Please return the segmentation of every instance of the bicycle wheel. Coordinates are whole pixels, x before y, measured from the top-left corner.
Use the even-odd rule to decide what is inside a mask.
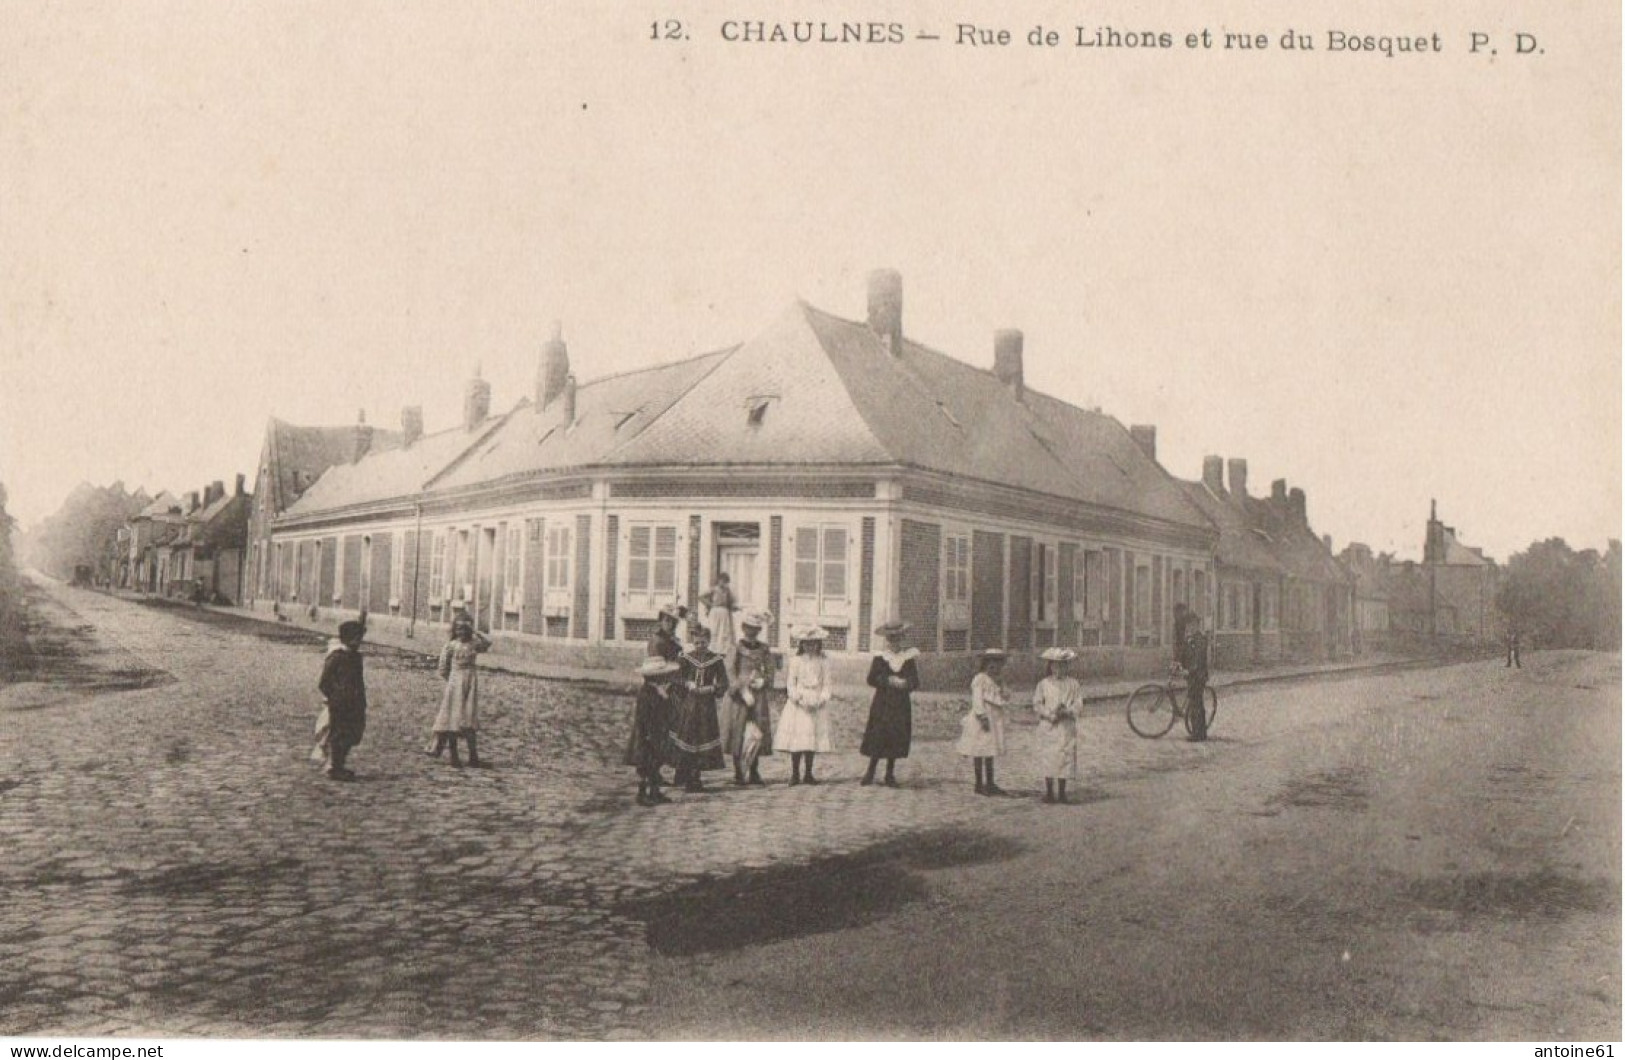
[[[1218,699],[1216,691],[1209,685],[1205,690],[1205,701],[1207,713],[1207,729],[1211,732],[1218,707]]]
[[[1175,706],[1165,687],[1157,684],[1147,684],[1136,690],[1129,698],[1126,710],[1128,724],[1135,733],[1144,738],[1152,739],[1161,737],[1171,729],[1176,720]]]

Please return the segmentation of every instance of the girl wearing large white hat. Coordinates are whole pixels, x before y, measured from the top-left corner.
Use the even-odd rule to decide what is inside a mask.
[[[832,750],[831,723],[828,707],[832,694],[832,685],[829,663],[822,650],[828,632],[816,625],[791,631],[792,640],[796,642],[796,653],[790,660],[786,681],[787,699],[774,736],[774,749],[791,754],[792,766],[791,785],[819,783],[813,773],[815,754]]]
[[[1036,745],[1040,770],[1045,778],[1046,791],[1042,801],[1046,803],[1067,803],[1066,782],[1077,775],[1077,718],[1081,708],[1082,689],[1078,681],[1068,674],[1069,665],[1076,657],[1076,652],[1066,648],[1049,648],[1040,655],[1046,664],[1046,675],[1036,686],[1032,706],[1039,718]]]
[[[722,735],[724,751],[734,758],[734,785],[764,785],[758,766],[759,755],[772,752],[772,728],[770,702],[775,678],[775,662],[771,648],[758,635],[773,622],[769,612],[748,612],[740,619],[741,637],[735,643],[730,665],[730,692],[723,706]]]

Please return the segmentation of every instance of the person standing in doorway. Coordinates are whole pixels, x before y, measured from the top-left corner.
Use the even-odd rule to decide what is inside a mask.
[[[827,706],[832,696],[832,685],[828,660],[821,651],[828,631],[816,626],[791,630],[791,638],[796,646],[796,653],[789,662],[786,684],[787,698],[775,734],[775,749],[791,755],[792,772],[789,785],[818,784],[814,770],[815,754],[832,750],[831,723]]]
[[[483,766],[477,748],[478,703],[477,656],[491,648],[491,641],[476,630],[473,618],[465,611],[460,611],[453,620],[450,639],[442,649],[437,672],[446,683],[441,704],[433,725],[434,743],[428,754],[437,759],[442,751],[449,749],[451,765],[462,767],[458,746],[459,737],[465,740],[468,751],[468,765],[477,768]]]
[[[711,634],[711,648],[725,658],[731,655],[735,641],[734,624],[735,599],[731,585],[731,579],[727,573],[719,572],[716,576],[714,585],[706,595],[706,624]]]
[[[860,751],[870,760],[861,785],[874,785],[879,760],[886,760],[884,785],[898,787],[895,775],[895,761],[909,755],[912,733],[912,709],[911,694],[920,684],[916,661],[918,650],[904,645],[904,638],[910,627],[901,621],[891,621],[877,628],[874,632],[883,638],[886,648],[872,660],[867,682],[875,690]]]

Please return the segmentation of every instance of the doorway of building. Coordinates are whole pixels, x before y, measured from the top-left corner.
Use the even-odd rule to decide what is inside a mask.
[[[717,523],[713,525],[716,547],[714,571],[728,574],[736,605],[741,611],[761,610],[766,608],[767,586],[760,545],[760,527],[758,523]]]

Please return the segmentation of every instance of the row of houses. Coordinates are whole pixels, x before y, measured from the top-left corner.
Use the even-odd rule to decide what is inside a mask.
[[[168,596],[198,597],[222,604],[242,601],[243,562],[247,547],[247,530],[253,498],[244,493],[245,476],[239,474],[230,494],[219,479],[202,489],[179,497],[163,490],[116,533],[110,566],[113,586]]]
[[[255,608],[322,620],[365,609],[376,628],[435,635],[464,607],[502,650],[575,665],[620,665],[642,653],[661,606],[676,599],[693,607],[719,573],[728,573],[740,603],[775,616],[768,638],[784,647],[791,625],[816,622],[832,633],[827,646],[840,657],[870,651],[873,626],[892,616],[912,623],[916,644],[950,672],[969,668],[976,652],[992,645],[1026,653],[1057,645],[1076,647],[1088,673],[1147,673],[1164,665],[1172,646],[1174,606],[1184,603],[1208,619],[1221,665],[1346,656],[1368,646],[1357,578],[1310,527],[1305,492],[1277,479],[1266,495],[1249,492],[1246,460],[1207,457],[1200,480],[1180,481],[1157,463],[1156,430],[1062,401],[1026,386],[1021,331],[998,330],[981,366],[950,357],[905,335],[901,276],[887,269],[870,276],[864,318],[846,319],[797,301],[760,334],[729,348],[580,384],[559,327],[539,354],[534,390],[500,412],[478,370],[466,385],[461,422],[427,434],[420,407],[403,410],[400,429],[308,427],[270,420],[245,521],[245,556],[238,598]]]

